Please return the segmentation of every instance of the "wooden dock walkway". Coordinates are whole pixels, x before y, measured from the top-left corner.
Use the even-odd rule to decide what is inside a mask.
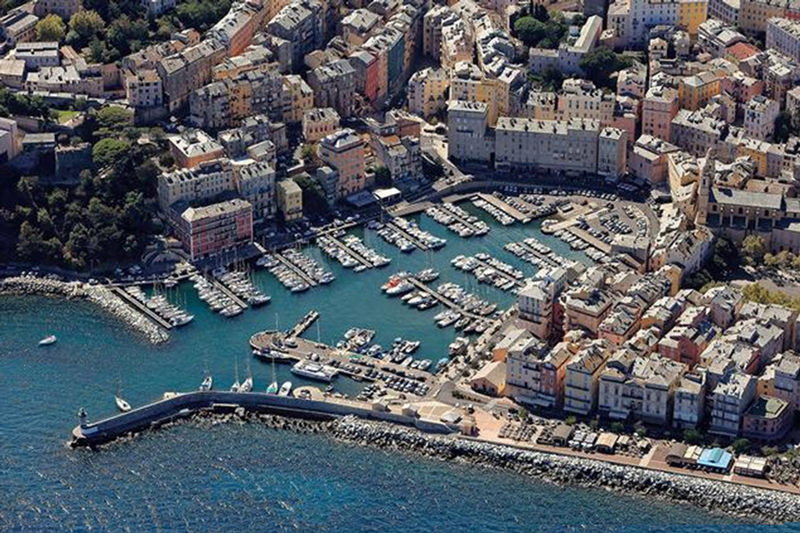
[[[413,244],[419,249],[423,251],[427,251],[430,250],[430,247],[403,229],[393,221],[386,223],[390,226]]]
[[[555,267],[560,265],[560,263],[552,257],[552,253],[546,255],[539,252],[532,247],[524,241],[517,242],[517,244],[524,248],[528,252],[537,257],[549,265]]]
[[[297,337],[301,335],[319,318],[319,314],[316,310],[312,310],[303,317],[287,334],[287,338],[292,338]]]
[[[572,226],[565,229],[577,237],[583,240],[593,247],[605,253],[610,255],[612,250],[611,246],[591,235],[587,232],[579,228]]]
[[[318,284],[317,280],[309,276],[296,265],[295,264],[278,253],[273,255],[278,261],[291,270],[306,283],[311,287],[316,287]]]
[[[332,235],[326,235],[326,238],[330,239],[334,244],[357,261],[363,265],[367,268],[374,268],[375,265],[370,261],[369,261],[346,245],[336,237]]]
[[[436,299],[447,307],[461,313],[461,315],[474,319],[485,319],[490,320],[488,317],[482,316],[465,310],[459,305],[451,300],[440,294],[436,291],[410,275],[407,279],[419,289],[425,292]]]
[[[134,298],[122,289],[119,287],[109,287],[113,292],[132,307],[160,326],[168,330],[173,328],[172,324],[160,316],[141,302]]]
[[[507,281],[512,282],[517,286],[521,286],[524,280],[518,279],[504,271],[493,265],[488,262],[473,256],[474,260],[484,267],[493,269],[498,275]]]
[[[221,282],[212,276],[206,276],[206,279],[216,288],[231,299],[235,304],[239,306],[243,309],[246,309],[250,306],[230,290]]]
[[[518,222],[525,224],[531,221],[532,217],[520,211],[512,206],[490,194],[482,193],[478,193],[477,197],[493,205],[505,213],[513,218]]]

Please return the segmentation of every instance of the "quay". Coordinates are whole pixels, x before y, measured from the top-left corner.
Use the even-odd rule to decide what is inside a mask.
[[[423,283],[412,276],[405,278],[419,289],[425,292],[440,302],[447,307],[461,313],[461,315],[474,319],[479,319],[492,320],[488,317],[479,315],[469,312],[454,302],[439,293],[424,283]]]
[[[586,205],[574,207],[574,210],[566,215],[561,212],[556,213],[565,219],[561,221],[550,225],[546,231],[541,230],[546,233],[554,233],[563,229],[568,229],[575,225],[576,225],[578,217],[592,213],[595,213],[599,216],[608,210],[604,207],[600,207],[592,202],[588,202]]]
[[[407,232],[398,225],[392,221],[386,223],[394,230],[400,234],[406,239],[413,244],[419,249],[423,251],[429,251],[430,247],[413,236]]]
[[[115,286],[109,286],[110,290],[135,310],[139,312],[152,321],[161,327],[167,330],[171,330],[174,326],[160,316],[141,302],[132,297],[119,287]]]
[[[176,394],[138,408],[92,423],[87,422],[85,412],[81,411],[81,424],[72,430],[69,444],[73,447],[88,447],[102,444],[149,429],[153,429],[177,420],[189,418],[200,412],[230,413],[240,410],[315,420],[330,420],[351,415],[370,420],[384,421],[418,428],[431,432],[448,433],[453,430],[444,423],[433,420],[426,420],[409,415],[376,408],[363,402],[340,400],[321,400],[303,399],[256,392],[238,393],[223,391],[196,391]]]
[[[482,193],[478,193],[477,197],[493,205],[522,224],[526,224],[532,220],[530,216],[520,211],[512,206],[490,194]]]
[[[374,268],[373,262],[369,261],[346,245],[340,240],[332,234],[326,236],[326,238],[330,240],[333,244],[342,250],[368,269]]]
[[[572,226],[566,228],[566,230],[600,251],[610,255],[612,252],[612,247],[609,245],[601,241],[592,235],[582,229]]]
[[[314,279],[309,276],[296,265],[291,261],[287,260],[281,253],[277,253],[273,255],[277,260],[288,268],[312,288],[317,286],[318,282]]]
[[[344,365],[354,365],[363,371],[371,367],[402,377],[408,378],[427,385],[432,388],[437,380],[436,376],[426,371],[410,368],[385,360],[377,359],[329,346],[323,343],[313,341],[299,337],[292,337],[297,347],[289,347],[283,341],[289,337],[282,332],[270,331],[264,331],[253,335],[250,339],[250,346],[258,354],[268,354],[274,351],[280,352],[281,356],[273,358],[275,362],[293,363],[308,359],[314,354],[318,355],[321,360],[335,361],[340,365],[337,369],[340,374],[348,376],[358,380],[364,379],[360,373],[350,372],[340,367]],[[269,355],[255,355],[265,359],[270,359]],[[375,379],[377,383],[382,383],[382,379]]]
[[[249,308],[249,305],[240,298],[226,287],[223,283],[218,280],[213,276],[205,275],[206,279],[216,288],[231,299],[234,303],[243,309]]]
[[[287,338],[292,338],[297,337],[301,335],[319,318],[319,314],[316,310],[312,310],[305,315],[287,334]]]

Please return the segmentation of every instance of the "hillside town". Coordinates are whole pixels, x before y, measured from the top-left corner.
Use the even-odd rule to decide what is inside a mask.
[[[530,418],[545,422],[523,441],[568,444],[583,424],[586,436],[653,435],[676,443],[669,464],[700,464],[701,445],[712,451],[735,445],[737,456],[705,457],[711,471],[728,472],[738,458],[761,466],[740,470],[765,476],[763,457],[790,450],[800,399],[800,3],[794,0],[567,0],[553,1],[460,0],[442,3],[415,0],[233,0],[219,13],[197,0],[156,0],[97,2],[89,0],[8,1],[0,5],[0,161],[2,165],[2,265],[35,264],[71,272],[117,270],[120,278],[145,271],[170,276],[155,259],[165,252],[200,271],[273,254],[285,267],[267,266],[294,293],[334,279],[275,250],[316,242],[328,256],[356,272],[383,267],[391,261],[339,228],[386,223],[383,238],[403,250],[434,251],[445,244],[402,218],[422,212],[463,239],[489,232],[455,203],[469,200],[504,226],[541,218],[541,232],[586,255],[587,261],[568,260],[532,237],[503,249],[538,269],[526,278],[493,257],[455,258],[453,264],[479,281],[513,291],[515,302],[500,313],[485,302],[467,309],[470,298],[452,287],[426,290],[425,281],[400,279],[426,305],[448,305],[452,315],[439,316],[438,327],[474,328],[456,340],[439,379],[448,381],[460,407],[505,405],[523,421],[498,428],[493,417],[471,419],[469,431],[523,434]],[[800,471],[774,468],[784,483]],[[247,306],[224,305],[233,316]],[[441,383],[431,390],[444,402]]]

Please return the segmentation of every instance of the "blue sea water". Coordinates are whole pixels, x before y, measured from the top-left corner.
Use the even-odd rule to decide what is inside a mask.
[[[501,248],[505,243],[539,233],[534,228],[495,228],[488,238],[470,241],[460,240],[423,217],[423,227],[449,239],[447,248],[437,253],[402,255],[367,230],[366,243],[396,258],[390,268],[356,275],[329,264],[339,278],[331,285],[300,295],[289,294],[266,272],[258,272],[255,279],[274,299],[270,305],[227,320],[209,312],[188,283],[168,295],[197,315],[194,323],[173,333],[169,344],[152,347],[111,317],[85,303],[33,297],[0,298],[0,530],[104,530],[427,531],[460,531],[669,530],[706,531],[728,530],[742,521],[688,506],[603,491],[556,486],[504,472],[341,444],[327,437],[272,430],[256,424],[204,427],[190,422],[105,447],[99,451],[72,450],[64,445],[83,406],[93,420],[114,413],[113,397],[121,385],[124,397],[135,406],[158,398],[164,391],[195,389],[208,368],[221,388],[233,382],[235,370],[253,372],[257,389],[263,389],[271,379],[271,367],[252,359],[246,342],[252,333],[278,325],[286,329],[310,309],[321,311],[320,327],[309,330],[308,336],[332,343],[353,325],[377,329],[377,341],[387,345],[396,336],[423,340],[419,355],[437,360],[455,334],[435,327],[430,317],[438,311],[417,312],[381,295],[379,286],[391,272],[434,265],[450,280],[465,284],[469,280],[448,265],[454,255],[485,250],[532,273]],[[513,297],[484,286],[472,286],[486,298],[506,306]],[[57,345],[39,349],[37,341],[51,332],[59,337]],[[353,395],[360,385],[340,379],[336,389]],[[303,383],[279,365],[278,379]],[[548,240],[559,252],[576,257],[558,241]],[[323,260],[317,249],[308,251]]]

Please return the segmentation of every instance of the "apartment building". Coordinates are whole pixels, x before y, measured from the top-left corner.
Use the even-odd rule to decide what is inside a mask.
[[[229,160],[220,159],[203,163],[194,168],[185,168],[161,174],[158,179],[158,193],[159,205],[162,210],[168,213],[171,207],[182,202],[187,204],[211,199],[221,194],[235,189],[233,170]]]
[[[250,2],[235,2],[225,15],[206,32],[204,39],[216,39],[224,45],[227,51],[227,56],[236,56],[242,53],[251,43],[256,30],[260,26],[261,18],[260,7]]]
[[[685,368],[682,364],[663,358],[656,354],[644,357],[632,350],[624,348],[615,353],[607,362],[599,377],[598,396],[598,409],[601,414],[610,418],[625,420],[633,418],[660,425],[666,425],[672,417],[672,410],[675,392]]]
[[[302,125],[303,137],[308,142],[316,142],[325,137],[333,133],[339,129],[340,117],[336,110],[327,106],[326,108],[313,108],[306,111],[303,116]]]
[[[316,107],[330,107],[335,109],[341,117],[346,118],[353,115],[356,84],[355,71],[348,60],[341,59],[320,66],[311,71],[308,76],[308,83],[314,93]]]
[[[483,73],[478,65],[465,61],[459,61],[451,71],[449,99],[467,102],[479,102],[487,105],[489,125],[495,125],[499,115],[507,113],[507,109],[501,109],[502,103],[508,101],[503,95],[503,86],[497,79],[489,78]]]
[[[708,0],[708,18],[724,22],[733,26],[737,26],[739,23],[741,4],[740,0]]]
[[[252,206],[246,200],[238,199],[231,200],[197,208],[189,207],[180,215],[180,221],[177,226],[178,234],[184,248],[189,254],[192,261],[208,258],[224,252],[228,252],[252,243],[253,239],[253,223]]]
[[[279,211],[282,213],[284,221],[288,223],[301,219],[303,216],[302,190],[293,179],[285,179],[277,183],[277,203]]]
[[[259,162],[249,158],[232,161],[233,182],[238,194],[252,205],[253,222],[258,225],[274,218],[276,210],[276,199],[275,188],[276,174],[274,169],[268,162]]]
[[[389,170],[392,178],[395,182],[401,182],[405,180],[418,180],[422,175],[422,164],[421,149],[418,137],[391,135],[375,136],[372,145],[376,161]]]
[[[775,121],[780,113],[780,107],[779,103],[764,96],[759,95],[754,97],[745,105],[744,112],[744,130],[750,137],[761,140],[766,140],[772,137],[775,125]]]
[[[494,152],[494,138],[487,136],[488,120],[488,106],[483,102],[455,101],[451,100],[448,105],[448,158],[463,161],[476,161],[489,162]]]
[[[710,400],[711,406],[711,416],[709,432],[736,438],[740,432],[743,415],[755,398],[757,391],[755,378],[740,371],[735,371],[728,374],[712,391]]]
[[[34,41],[36,40],[36,26],[39,21],[39,17],[22,8],[18,8],[10,11],[5,15],[0,18],[0,36],[11,46],[15,46],[19,43]]]
[[[314,108],[314,94],[312,90],[301,76],[292,74],[283,77],[283,85],[282,89],[283,101],[283,113],[284,121],[288,123],[300,123],[306,111]]]
[[[192,168],[204,162],[221,158],[224,153],[223,147],[210,136],[202,130],[192,130],[187,130],[180,134],[172,135],[167,137],[167,142],[178,167],[183,168]]]
[[[550,349],[543,351],[534,346],[510,350],[506,359],[506,383],[505,394],[518,402],[544,408],[560,408],[563,404],[566,364],[574,354],[578,347],[563,342]]]
[[[647,92],[642,104],[642,133],[654,137],[669,141],[671,137],[671,122],[678,113],[680,109],[679,94],[677,90],[669,87],[656,86],[650,88]]]
[[[136,108],[143,108],[158,107],[163,104],[163,92],[162,81],[155,70],[140,70],[135,73],[128,73],[125,77],[125,82],[126,98],[130,106]]]
[[[766,33],[769,19],[785,17],[786,12],[787,2],[784,0],[740,0],[739,20],[738,21],[739,27],[750,33]]]
[[[681,78],[678,83],[678,89],[679,103],[681,108],[686,110],[693,111],[697,110],[706,105],[712,98],[720,93],[720,78],[715,72],[707,71]]]
[[[633,147],[631,154],[629,168],[634,175],[645,180],[653,184],[665,183],[668,173],[668,163],[667,158],[669,154],[676,153],[680,150],[678,147],[660,138],[647,134],[643,134],[636,142]]]
[[[615,104],[615,99],[613,95],[597,89],[591,81],[575,78],[571,78],[564,81],[562,85],[562,90],[558,97],[557,111],[559,120],[569,120],[575,118],[597,120],[601,126],[609,126],[613,120]]]
[[[67,22],[76,13],[83,8],[81,0],[36,0],[33,9],[33,14],[38,17],[43,18],[50,14],[55,14]]]
[[[408,84],[408,103],[409,111],[426,119],[445,110],[447,106],[446,96],[450,85],[450,80],[444,69],[427,67],[414,73],[410,78]]]
[[[164,94],[170,113],[174,113],[179,109],[187,104],[191,93],[210,82],[212,78],[212,68],[222,61],[226,54],[226,46],[216,39],[205,39],[199,43],[188,47],[175,54],[163,58],[155,66],[162,81]]]
[[[705,410],[706,382],[705,373],[701,371],[693,371],[684,373],[675,389],[674,398],[672,425],[678,428],[696,428],[703,421]]]
[[[728,131],[728,124],[701,111],[692,112],[682,108],[672,121],[670,128],[670,142],[696,157],[703,157],[709,149],[717,147]]]
[[[323,5],[316,0],[299,0],[288,4],[284,7],[271,19],[266,28],[268,33],[289,42],[289,70],[294,72],[302,68],[304,56],[312,51],[322,48],[325,36],[324,27]]]
[[[27,69],[37,69],[43,67],[56,67],[61,65],[61,56],[58,42],[26,42],[17,44],[12,55],[13,59],[24,61]]]
[[[791,406],[792,410],[800,410],[800,355],[790,351],[781,354],[767,367],[758,381],[758,394],[766,395],[784,400]]]
[[[363,190],[365,186],[365,144],[362,138],[353,130],[347,128],[327,136],[320,140],[318,147],[319,158],[326,164],[335,169],[338,174],[336,198],[343,198]]]
[[[363,44],[379,27],[381,20],[379,15],[368,10],[362,8],[360,9],[355,9],[342,19],[341,23],[342,31],[342,37],[348,46],[357,47]]]
[[[772,18],[767,21],[766,30],[766,47],[773,49],[797,61],[800,61],[800,22],[783,18]]]
[[[598,339],[590,342],[583,348],[572,356],[566,364],[564,380],[564,411],[581,415],[588,415],[596,409],[600,375],[606,362],[611,355],[612,351],[611,345],[606,341]]]

